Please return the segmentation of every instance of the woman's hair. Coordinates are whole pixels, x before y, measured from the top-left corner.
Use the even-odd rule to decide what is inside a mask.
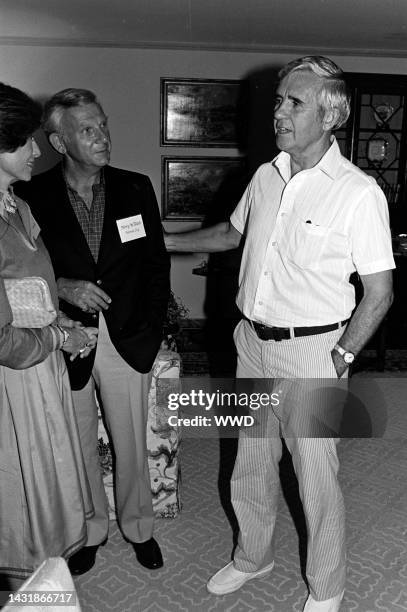
[[[42,120],[42,127],[47,135],[56,132],[60,132],[62,128],[61,124],[63,115],[66,109],[89,104],[96,104],[100,106],[95,94],[91,91],[86,89],[68,88],[57,93],[53,96],[45,103]]]
[[[28,138],[39,128],[41,120],[41,106],[22,91],[18,89],[0,82],[0,152],[13,152],[25,144]]]
[[[340,127],[347,121],[350,111],[350,100],[343,72],[333,61],[328,58],[321,56],[308,56],[292,61],[282,68],[278,74],[280,81],[293,72],[307,70],[312,72],[322,79],[322,84],[318,98],[318,103],[324,112],[334,109],[338,110],[338,118],[334,130]]]

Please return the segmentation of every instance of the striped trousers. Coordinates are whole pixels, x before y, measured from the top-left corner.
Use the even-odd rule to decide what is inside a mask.
[[[245,429],[240,431],[238,452],[231,483],[231,496],[240,531],[233,564],[239,571],[250,572],[260,569],[273,561],[273,535],[276,518],[280,485],[279,478],[279,463],[282,453],[282,437],[291,454],[307,525],[307,560],[306,573],[311,595],[317,601],[330,599],[344,590],[346,569],[345,546],[345,512],[343,499],[337,478],[339,464],[336,449],[337,437],[303,437],[303,430],[297,425],[302,419],[293,418],[291,412],[301,413],[301,402],[296,406],[284,400],[284,390],[292,379],[331,379],[334,385],[337,378],[330,352],[343,333],[342,329],[318,335],[295,338],[281,341],[260,341],[248,320],[242,320],[236,328],[234,337],[238,353],[237,378],[279,380],[277,386],[282,395],[280,404],[262,412],[263,427],[261,436],[253,436]]]

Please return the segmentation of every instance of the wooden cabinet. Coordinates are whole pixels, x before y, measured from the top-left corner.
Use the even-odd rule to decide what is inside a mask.
[[[362,170],[376,178],[388,199],[391,225],[394,233],[407,233],[407,201],[406,178],[407,143],[407,77],[399,75],[369,74],[362,73],[347,73],[346,77],[351,93],[351,113],[346,126],[335,133],[343,154]]]

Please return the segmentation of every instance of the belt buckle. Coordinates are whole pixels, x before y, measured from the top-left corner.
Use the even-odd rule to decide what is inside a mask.
[[[273,339],[278,342],[286,339],[286,330],[287,329],[275,327],[277,328],[272,328],[273,332]]]

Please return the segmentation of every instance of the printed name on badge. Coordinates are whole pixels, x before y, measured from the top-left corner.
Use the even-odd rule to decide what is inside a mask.
[[[146,236],[146,234],[141,214],[121,219],[116,220],[117,225],[122,244],[123,243],[140,238]]]

